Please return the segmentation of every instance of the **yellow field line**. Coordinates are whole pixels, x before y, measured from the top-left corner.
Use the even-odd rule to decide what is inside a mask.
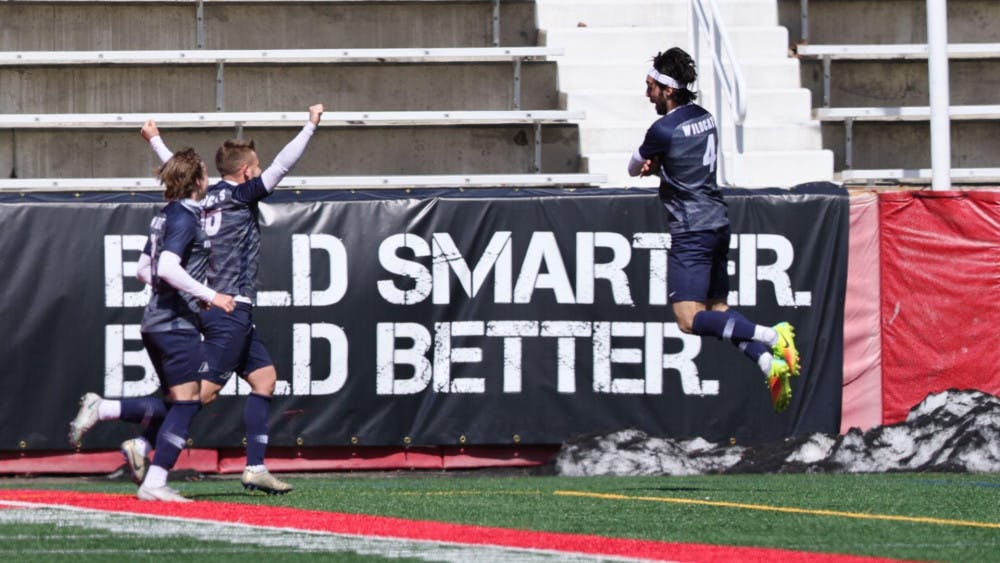
[[[1000,523],[983,522],[925,517],[916,517],[881,514],[876,514],[799,508],[717,501],[713,501],[682,498],[635,496],[577,491],[555,490],[554,494],[561,496],[570,496],[611,500],[645,501],[744,509],[787,513],[873,520],[879,520],[968,527],[1000,529]]]

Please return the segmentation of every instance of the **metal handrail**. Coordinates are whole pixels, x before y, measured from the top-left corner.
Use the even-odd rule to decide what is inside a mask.
[[[744,149],[743,128],[747,109],[746,84],[720,14],[716,0],[691,0],[692,28],[692,51],[695,61],[701,60],[699,56],[701,32],[704,32],[712,55],[715,90],[715,116],[720,124],[723,119],[723,93],[729,102],[729,108],[736,136],[735,143],[737,154],[742,154]],[[729,184],[728,168],[724,166],[724,161],[721,138],[722,133],[720,127],[719,173],[720,183]]]

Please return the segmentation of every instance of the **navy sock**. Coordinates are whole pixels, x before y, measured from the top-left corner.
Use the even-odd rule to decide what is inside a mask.
[[[199,399],[192,401],[175,401],[168,411],[156,439],[156,448],[153,459],[152,464],[169,470],[174,466],[181,451],[185,447],[191,421],[200,409],[202,405]]]
[[[156,397],[143,397],[139,398],[129,398],[120,400],[121,409],[119,419],[123,421],[138,423],[147,425],[154,419],[162,419],[166,413],[166,408],[162,400]]]
[[[692,324],[692,333],[702,336],[713,336],[723,340],[727,325],[730,321],[730,316],[725,312],[705,310],[695,314]]]
[[[771,349],[759,341],[752,340],[739,343],[738,346],[745,355],[755,362],[758,362],[759,358],[765,353],[770,353]]]
[[[142,426],[142,435],[150,444],[155,446],[155,437],[162,423],[167,411],[167,407],[162,400],[156,397],[144,397],[140,398],[123,399],[120,401],[121,407],[120,420],[138,423]]]
[[[142,429],[141,436],[155,449],[157,441],[157,436],[167,413],[173,404],[174,403],[164,401],[160,403],[163,408],[162,413],[157,417],[152,417],[148,422],[143,424]]]
[[[730,332],[729,338],[734,342],[739,343],[753,340],[756,328],[756,324],[752,322],[736,310],[729,308],[726,312],[733,323]]]
[[[247,444],[246,449],[247,459],[246,466],[263,465],[268,439],[268,433],[267,420],[269,415],[271,398],[266,396],[250,392],[246,400],[244,414]]]
[[[704,336],[713,336],[731,343],[739,348],[747,356],[756,363],[764,353],[771,351],[766,345],[753,339],[756,325],[731,308],[724,312],[716,311],[701,311],[695,315],[692,325],[692,331],[696,334]]]

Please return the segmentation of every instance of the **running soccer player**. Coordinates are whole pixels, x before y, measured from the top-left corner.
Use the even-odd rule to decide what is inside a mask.
[[[302,155],[319,123],[324,109],[322,104],[309,106],[309,120],[297,135],[278,153],[270,166],[262,172],[253,141],[227,140],[216,152],[216,166],[223,180],[209,188],[204,202],[205,226],[212,247],[208,269],[208,283],[235,296],[236,308],[234,314],[224,315],[212,310],[202,311],[201,318],[208,371],[201,374],[201,402],[206,405],[214,401],[234,371],[252,387],[244,407],[247,459],[241,482],[246,489],[279,495],[294,488],[273,476],[264,464],[268,435],[268,419],[277,376],[273,362],[253,325],[252,308],[256,295],[260,245],[259,202],[269,196]],[[146,465],[145,453],[150,447],[140,438],[124,442],[122,448],[134,474],[141,475]],[[154,122],[150,121],[142,127],[142,134],[162,161],[172,156]]]
[[[167,204],[151,221],[149,238],[139,263],[140,277],[152,285],[151,297],[144,311],[141,329],[142,341],[157,373],[170,406],[166,407],[152,398],[108,401],[93,393],[85,394],[80,410],[71,425],[70,440],[75,443],[101,418],[101,410],[110,418],[111,411],[118,410],[118,419],[127,420],[140,413],[145,417],[163,415],[156,437],[157,447],[151,464],[141,481],[136,497],[142,500],[191,502],[166,484],[168,474],[186,443],[191,420],[201,408],[199,371],[204,361],[198,315],[200,308],[213,307],[227,314],[236,309],[233,296],[213,290],[199,281],[207,272],[209,251],[208,238],[202,227],[200,200],[204,197],[208,184],[208,175],[203,160],[191,149],[184,149],[166,161],[157,174],[165,189]]]
[[[656,55],[646,77],[646,95],[661,117],[648,130],[643,142],[630,159],[627,170],[631,176],[657,175],[660,179],[659,196],[667,214],[671,240],[668,262],[668,298],[679,327],[683,332],[716,337],[739,347],[764,373],[774,410],[781,413],[789,406],[791,398],[790,376],[799,376],[800,358],[795,346],[793,326],[786,322],[770,327],[755,324],[727,305],[728,285],[727,263],[731,231],[726,204],[716,183],[718,136],[714,116],[694,102],[698,94],[691,89],[697,77],[695,63],[685,51],[675,47]]]

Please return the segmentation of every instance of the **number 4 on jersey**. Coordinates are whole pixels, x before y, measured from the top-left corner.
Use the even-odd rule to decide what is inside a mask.
[[[707,142],[702,164],[709,167],[711,171],[715,171],[717,157],[716,152],[716,145],[715,134],[710,134],[707,139]]]

